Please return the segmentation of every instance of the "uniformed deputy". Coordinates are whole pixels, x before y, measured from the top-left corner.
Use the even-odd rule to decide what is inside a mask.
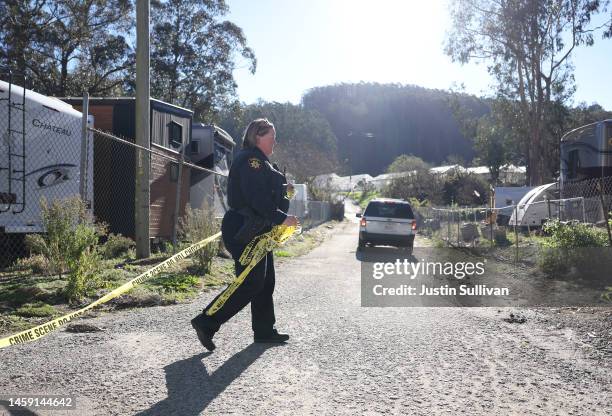
[[[266,119],[256,119],[250,123],[244,134],[242,150],[236,156],[229,172],[227,196],[230,209],[225,215],[222,222],[222,234],[223,242],[235,261],[236,277],[245,269],[238,260],[246,246],[254,236],[270,231],[273,225],[283,224],[296,227],[299,223],[296,217],[287,215],[289,205],[286,178],[268,158],[273,152],[276,134],[274,126]],[[191,322],[203,346],[211,352],[215,347],[212,338],[222,325],[250,302],[251,306],[252,324],[255,342],[267,342],[280,343],[289,340],[289,335],[279,333],[274,327],[275,321],[273,294],[275,283],[275,273],[273,259],[273,252],[269,252],[251,271],[244,280],[219,309],[212,313],[207,313],[221,293],[204,309],[203,313],[195,317]]]

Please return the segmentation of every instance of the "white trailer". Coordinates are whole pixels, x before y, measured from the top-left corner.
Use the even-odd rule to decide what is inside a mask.
[[[19,86],[0,81],[0,234],[44,232],[41,220],[40,202],[42,198],[51,201],[80,195],[82,126],[82,113],[74,109],[69,105],[57,99],[45,96]],[[85,199],[93,211],[93,139],[89,136],[85,165],[86,173]]]
[[[540,227],[549,217],[556,217],[557,208],[555,204],[554,208],[554,212],[549,212],[550,204],[546,201],[558,201],[559,195],[559,188],[558,183],[554,182],[536,187],[523,196],[519,202],[517,208],[513,211],[509,221],[509,226],[515,226],[535,228]]]

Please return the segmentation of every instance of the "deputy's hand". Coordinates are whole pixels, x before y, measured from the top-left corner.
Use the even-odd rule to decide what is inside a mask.
[[[293,193],[295,190],[294,185],[292,183],[288,183],[287,186],[287,191],[288,195],[289,193]]]
[[[289,215],[282,224],[283,225],[297,227],[299,224],[299,219],[295,216]]]

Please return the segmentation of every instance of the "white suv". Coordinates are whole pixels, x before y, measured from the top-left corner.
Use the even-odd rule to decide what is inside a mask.
[[[389,245],[399,247],[405,247],[412,251],[414,240],[416,233],[417,223],[411,207],[409,203],[403,200],[395,199],[386,199],[378,198],[369,202],[363,214],[357,214],[361,219],[360,224],[358,248],[361,249],[367,244],[374,245]]]

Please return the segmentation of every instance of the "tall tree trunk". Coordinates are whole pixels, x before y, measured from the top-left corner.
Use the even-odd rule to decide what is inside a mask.
[[[62,54],[61,65],[61,73],[60,86],[60,90],[58,93],[61,97],[66,96],[66,90],[68,74],[68,55],[65,53]]]

